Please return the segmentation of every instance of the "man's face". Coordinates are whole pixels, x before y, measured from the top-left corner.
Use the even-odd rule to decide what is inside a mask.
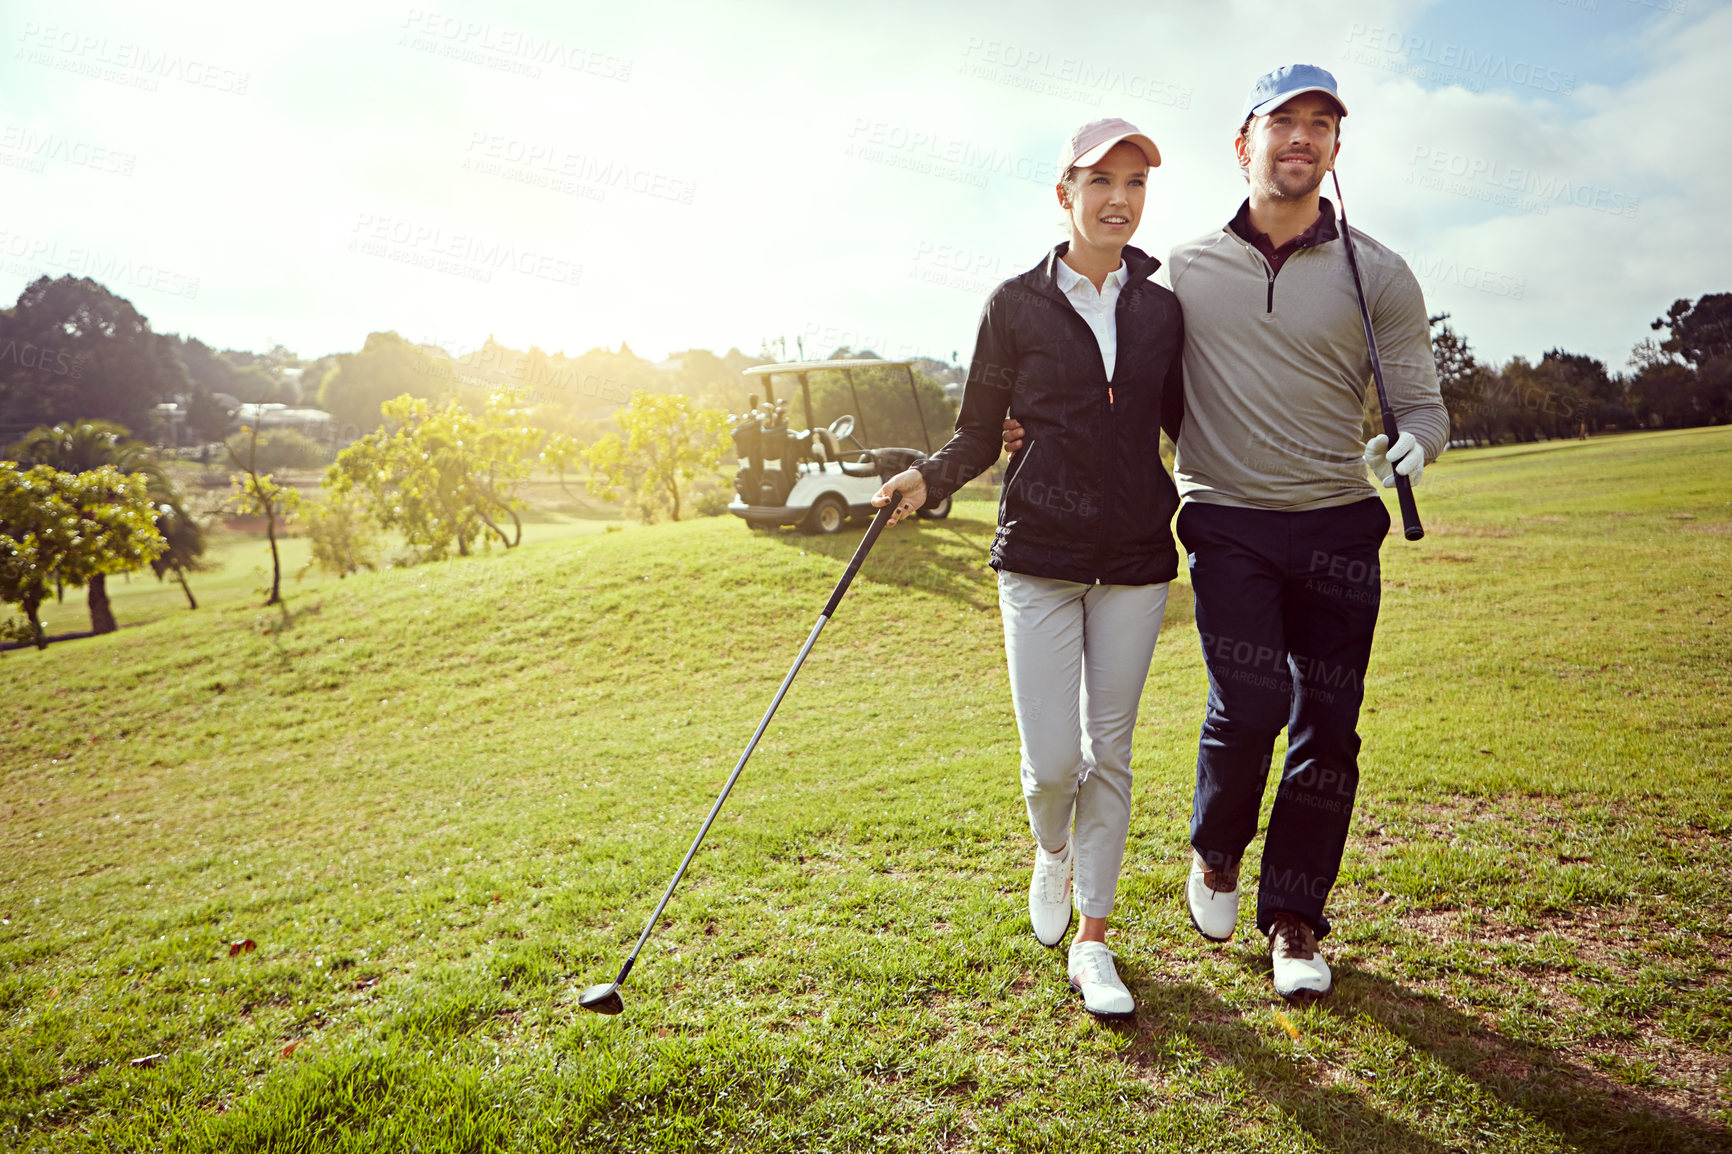
[[[1148,163],[1141,149],[1128,142],[1119,142],[1094,167],[1078,170],[1075,190],[1066,206],[1074,234],[1098,247],[1109,248],[1126,244],[1137,230],[1145,203]],[[1059,190],[1062,204],[1068,195],[1062,185]]]
[[[1305,93],[1291,99],[1268,114],[1253,118],[1248,131],[1235,141],[1240,165],[1254,189],[1270,200],[1301,200],[1315,192],[1332,166],[1338,150],[1339,105],[1322,93]]]

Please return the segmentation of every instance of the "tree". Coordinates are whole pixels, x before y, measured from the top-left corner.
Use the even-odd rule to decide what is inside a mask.
[[[81,474],[106,466],[142,478],[159,534],[167,543],[167,550],[150,561],[160,580],[166,572],[174,571],[193,609],[197,605],[183,574],[198,570],[204,549],[203,529],[186,513],[183,496],[147,446],[127,440],[129,430],[111,421],[87,420],[34,429],[12,448],[12,455],[21,462],[44,465],[66,474]],[[96,569],[89,574],[87,598],[94,633],[110,632],[116,627],[106,592],[106,575],[122,570]],[[79,584],[62,575],[60,579]]]
[[[1677,427],[1721,423],[1732,420],[1732,293],[1706,294],[1693,303],[1686,299],[1676,300],[1665,316],[1652,321],[1651,329],[1669,334],[1660,342],[1644,341],[1636,347],[1630,363],[1636,371],[1628,386],[1634,403],[1644,424]]]
[[[329,452],[312,438],[294,429],[278,429],[273,431],[257,433],[256,464],[259,471],[272,473],[283,470],[316,468],[328,464]],[[249,428],[235,438],[248,453],[252,453],[251,436],[254,431]]]
[[[257,363],[240,363],[240,355],[250,359],[253,355],[219,352],[195,338],[184,338],[171,334],[165,338],[174,348],[177,358],[185,368],[196,393],[229,395],[244,403],[291,403],[297,398],[264,365]]]
[[[1687,365],[1668,358],[1651,360],[1640,365],[1629,383],[1629,390],[1637,412],[1644,424],[1650,427],[1686,427],[1704,423],[1710,414],[1701,392],[1700,376]]]
[[[686,396],[653,394],[634,391],[628,405],[616,415],[623,434],[608,433],[587,451],[586,459],[594,475],[588,484],[591,492],[613,500],[625,495],[636,505],[644,521],[651,522],[664,509],[678,522],[682,511],[682,484],[719,468],[724,454],[730,450],[726,415],[720,410],[695,408]]]
[[[1449,413],[1451,427],[1456,437],[1481,443],[1489,441],[1485,391],[1489,374],[1479,365],[1465,337],[1455,331],[1449,323],[1449,313],[1429,317],[1429,324],[1438,330],[1432,337],[1433,355],[1443,400]],[[1367,393],[1374,398],[1374,390]]]
[[[357,431],[377,429],[380,424],[381,406],[392,398],[403,396],[431,399],[449,390],[452,374],[421,348],[393,332],[370,333],[361,352],[336,356],[337,368],[322,379],[317,396],[318,407],[335,415],[340,424]]]
[[[190,609],[196,610],[199,606],[186,578],[186,573],[203,571],[211,567],[203,560],[207,542],[203,525],[185,508],[184,501],[177,490],[163,491],[152,483],[147,492],[156,512],[156,526],[165,543],[165,550],[149,563],[159,582],[172,572],[188,601]]]
[[[1621,384],[1610,376],[1604,363],[1594,358],[1556,348],[1545,353],[1538,367],[1541,376],[1547,379],[1556,395],[1569,401],[1570,412],[1564,419],[1578,421],[1595,433],[1606,426],[1628,423],[1632,416],[1625,405]]]
[[[265,517],[273,566],[271,587],[265,606],[281,603],[280,586],[281,564],[276,535],[277,522],[292,515],[299,503],[299,491],[282,485],[269,473],[261,473],[257,462],[259,434],[255,426],[243,430],[243,435],[248,437],[248,454],[244,459],[231,442],[226,445],[232,462],[240,471],[232,475],[231,482],[235,490],[228,500],[229,505],[242,513]]]
[[[227,435],[233,413],[211,393],[196,389],[187,399],[187,426],[201,445],[206,446],[213,442],[221,440]]]
[[[58,472],[44,465],[25,469],[11,462],[0,463],[0,601],[21,606],[28,625],[22,636],[43,649],[48,642],[39,617],[40,605],[46,600],[60,556],[69,546],[66,528],[76,517],[63,501]]]
[[[94,280],[67,275],[54,280],[44,276],[25,287],[13,309],[0,311],[0,428],[21,429],[36,425],[97,418],[115,421],[132,429],[148,429],[156,403],[190,391],[190,382],[169,341],[151,331],[147,318]]]
[[[22,606],[38,648],[47,645],[37,612],[52,581],[75,585],[99,583],[106,575],[138,568],[157,557],[166,546],[156,527],[156,515],[144,477],[122,473],[110,464],[75,474],[40,465],[25,467],[8,462],[0,466],[0,597]],[[105,598],[91,603],[93,633],[108,633],[118,628]]]
[[[377,568],[380,549],[380,529],[356,490],[341,492],[327,488],[320,500],[303,505],[303,521],[311,546],[310,565],[343,578],[362,569],[372,570]]]
[[[490,397],[482,413],[475,414],[453,399],[436,410],[426,401],[406,394],[386,402],[381,409],[386,425],[345,448],[327,471],[325,487],[338,494],[359,491],[379,525],[402,532],[408,544],[428,560],[444,559],[453,550],[466,557],[482,534],[510,549],[522,541],[521,502],[515,491],[546,453],[570,455],[565,437],[528,427],[523,421],[514,392],[500,392]],[[509,534],[501,525],[507,518],[514,526]]]
[[[1676,300],[1665,316],[1653,321],[1650,326],[1654,331],[1668,330],[1669,334],[1660,344],[1661,350],[1682,358],[1685,362],[1699,369],[1712,358],[1732,356],[1732,293],[1705,294],[1693,304],[1687,299]]]

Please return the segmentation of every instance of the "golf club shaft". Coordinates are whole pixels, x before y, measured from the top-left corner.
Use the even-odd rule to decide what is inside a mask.
[[[1332,172],[1340,215],[1340,228],[1354,285],[1382,416],[1383,429],[1391,448],[1400,435],[1387,393],[1379,353],[1356,258],[1356,254],[1347,221],[1337,173]],[[1409,540],[1420,540],[1424,534],[1409,478],[1396,471],[1394,478],[1403,523],[1404,537]]]
[[[900,493],[893,493],[890,501],[878,511],[826,606],[820,615],[733,770],[726,782],[618,975],[614,985],[623,985],[665,908],[790,687],[808,654],[831,617],[900,499]]]

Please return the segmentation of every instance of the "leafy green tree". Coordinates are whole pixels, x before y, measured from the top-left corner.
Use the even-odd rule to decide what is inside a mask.
[[[174,571],[193,609],[197,605],[184,574],[198,570],[205,546],[202,529],[186,510],[182,494],[147,446],[127,440],[128,429],[109,421],[87,420],[34,429],[11,449],[12,456],[24,463],[46,465],[65,474],[82,474],[105,466],[142,478],[155,515],[159,533],[167,543],[167,549],[150,561],[159,579]],[[94,632],[111,632],[115,624],[106,591],[106,576],[115,570],[93,569],[87,582],[87,599]],[[70,584],[79,584],[61,573],[60,579]]]
[[[94,280],[67,275],[54,279],[43,276],[26,286],[13,309],[0,311],[0,427],[18,428],[95,418],[115,421],[131,429],[149,429],[157,403],[190,391],[190,382],[169,341],[152,331],[147,320],[129,303]]]
[[[67,529],[77,519],[61,498],[60,473],[46,466],[24,468],[10,461],[0,463],[0,601],[20,606],[28,625],[23,631],[7,628],[8,639],[17,635],[43,649],[48,642],[39,617],[40,605],[47,599],[60,556],[70,547]]]
[[[1488,440],[1489,426],[1485,390],[1489,374],[1477,361],[1466,338],[1449,324],[1449,314],[1443,313],[1428,319],[1435,330],[1432,337],[1433,354],[1443,400],[1449,412],[1452,435],[1458,438],[1484,443]],[[1375,407],[1375,389],[1368,391],[1368,404]]]
[[[1565,422],[1574,421],[1596,433],[1607,424],[1627,423],[1630,418],[1620,382],[1611,377],[1604,363],[1594,358],[1556,348],[1545,353],[1538,367],[1540,374],[1548,379],[1554,392],[1569,401]]]
[[[191,337],[184,338],[171,334],[165,338],[171,343],[177,358],[185,368],[196,393],[211,394],[224,393],[244,403],[293,403],[296,398],[262,363],[238,363],[236,354],[220,352]]]
[[[454,551],[465,557],[483,534],[510,549],[522,541],[521,502],[515,491],[547,453],[565,460],[572,454],[566,438],[525,425],[512,392],[493,395],[479,415],[453,400],[438,408],[409,394],[396,397],[381,406],[386,425],[344,449],[327,472],[325,487],[337,493],[359,492],[381,527],[398,530],[425,560],[440,560]],[[514,529],[508,533],[502,524],[509,519]]]
[[[187,399],[187,426],[201,444],[205,446],[224,439],[228,432],[232,413],[210,393],[202,390],[195,390]]]
[[[270,473],[259,471],[258,452],[259,433],[255,426],[242,431],[247,438],[245,458],[232,442],[227,444],[230,457],[237,470],[230,479],[234,490],[228,500],[229,506],[245,514],[264,517],[273,565],[271,587],[265,605],[280,604],[281,562],[276,534],[278,523],[292,516],[301,501],[298,490],[278,483]]]
[[[163,492],[153,484],[149,486],[148,495],[156,511],[156,526],[165,543],[165,550],[150,562],[152,570],[160,582],[172,573],[186,596],[190,609],[197,610],[198,603],[186,579],[186,574],[208,570],[211,566],[203,559],[207,544],[204,527],[196,517],[188,511],[178,490]]]
[[[333,414],[340,424],[356,430],[372,430],[380,427],[381,406],[388,400],[405,395],[429,400],[446,391],[452,379],[448,368],[436,362],[426,351],[393,332],[370,333],[361,352],[336,356],[337,367],[323,379],[317,395],[318,407]]]
[[[329,452],[312,438],[294,429],[278,429],[267,432],[258,432],[256,450],[256,467],[262,472],[273,473],[285,470],[318,468],[328,463]],[[231,449],[236,447],[253,461],[252,435],[256,431],[249,427],[232,439]]]
[[[342,578],[364,569],[371,571],[377,568],[382,545],[380,527],[365,505],[359,492],[352,489],[342,492],[327,488],[319,499],[302,505],[302,521],[311,545],[310,565]]]
[[[1668,336],[1660,344],[1661,350],[1679,357],[1697,369],[1713,358],[1732,356],[1732,293],[1705,294],[1694,303],[1686,299],[1676,300],[1665,316],[1653,321],[1650,327],[1655,331],[1668,330]]]
[[[682,486],[718,469],[730,446],[726,416],[721,410],[695,408],[686,396],[653,394],[640,391],[632,394],[629,404],[615,416],[622,431],[601,437],[584,455],[591,469],[590,492],[610,499],[629,498],[646,522],[653,521],[664,510],[677,522],[682,514]]]
[[[147,565],[166,546],[156,527],[156,513],[144,478],[107,465],[77,473],[66,473],[43,464],[26,467],[8,462],[0,465],[0,597],[22,606],[38,648],[47,645],[38,612],[52,582],[97,586],[108,575]],[[105,596],[91,603],[93,633],[112,633],[117,627]]]

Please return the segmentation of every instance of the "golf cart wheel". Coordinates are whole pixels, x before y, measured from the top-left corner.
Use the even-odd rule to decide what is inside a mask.
[[[836,494],[824,494],[812,506],[804,522],[804,527],[807,532],[816,534],[829,535],[840,532],[846,523],[848,512],[846,504]]]
[[[939,520],[947,518],[951,511],[951,498],[947,497],[929,507],[924,507],[918,510],[916,514],[920,519]]]

